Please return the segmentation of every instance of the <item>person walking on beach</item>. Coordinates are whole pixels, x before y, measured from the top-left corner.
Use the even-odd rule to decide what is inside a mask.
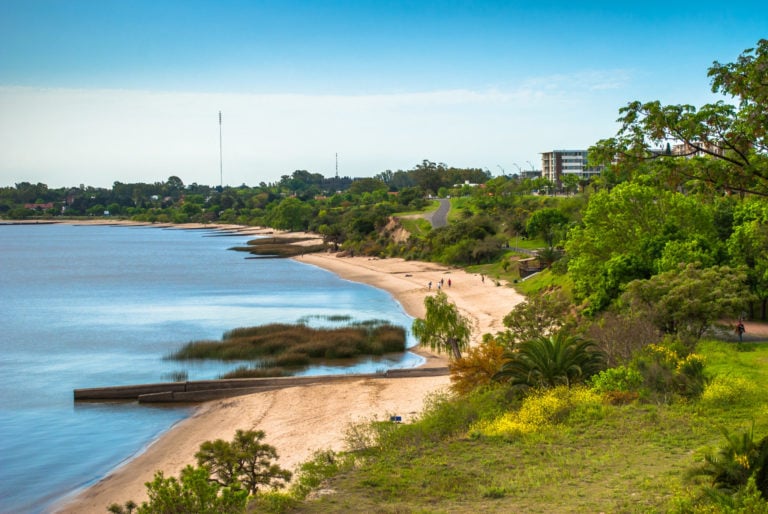
[[[450,288],[452,283],[450,277],[448,280],[448,287]]]
[[[428,290],[430,290],[431,292],[432,283],[430,280],[428,283]]]

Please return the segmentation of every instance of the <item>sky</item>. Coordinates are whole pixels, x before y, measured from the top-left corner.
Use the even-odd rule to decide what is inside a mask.
[[[387,170],[409,170],[426,159],[451,166],[487,169],[493,176],[541,167],[541,153],[557,149],[583,149],[616,133],[619,108],[634,100],[699,105],[721,99],[711,92],[707,71],[714,61],[731,62],[768,35],[768,2],[747,1],[611,2],[538,1],[198,0],[0,0],[0,188],[21,182],[44,183],[51,187],[90,186],[111,187],[114,182],[162,182],[175,175],[186,184],[229,185],[272,183],[296,170],[339,176],[370,177]]]

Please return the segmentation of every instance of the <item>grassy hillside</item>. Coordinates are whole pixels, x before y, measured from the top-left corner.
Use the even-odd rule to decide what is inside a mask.
[[[533,423],[533,429],[495,437],[478,435],[477,425],[498,418],[504,411],[516,411],[519,419],[546,407],[546,402],[522,404],[502,389],[480,392],[459,400],[438,398],[425,409],[419,422],[409,425],[386,423],[362,425],[351,431],[348,440],[353,451],[333,461],[340,470],[322,483],[322,493],[284,510],[303,513],[354,512],[406,513],[427,512],[694,512],[695,499],[703,493],[703,480],[688,478],[689,470],[702,462],[705,452],[712,452],[724,444],[723,427],[735,435],[750,431],[753,422],[756,441],[768,433],[768,345],[757,343],[738,346],[732,343],[705,341],[698,346],[698,353],[705,356],[708,384],[700,399],[660,404],[611,405],[606,402],[573,404],[545,422]]]

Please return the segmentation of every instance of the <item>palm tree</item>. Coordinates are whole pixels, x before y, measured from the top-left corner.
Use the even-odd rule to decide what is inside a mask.
[[[738,434],[732,434],[723,426],[721,430],[726,440],[726,444],[715,453],[707,453],[701,465],[690,472],[691,476],[701,475],[711,478],[712,487],[717,491],[727,494],[734,494],[746,485],[750,477],[755,476],[756,486],[765,498],[768,494],[768,436],[758,442],[754,441],[754,422],[752,427],[749,431]]]
[[[559,385],[569,386],[583,381],[605,368],[606,356],[597,346],[595,342],[561,332],[548,336],[540,336],[522,343],[514,350],[505,352],[506,361],[494,376],[495,381],[508,381],[512,386],[527,387],[555,387]]]

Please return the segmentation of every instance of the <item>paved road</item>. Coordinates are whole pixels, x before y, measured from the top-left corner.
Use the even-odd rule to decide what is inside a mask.
[[[438,199],[440,204],[437,210],[428,215],[427,218],[431,223],[433,228],[439,228],[447,226],[448,223],[447,216],[450,209],[450,199]]]

